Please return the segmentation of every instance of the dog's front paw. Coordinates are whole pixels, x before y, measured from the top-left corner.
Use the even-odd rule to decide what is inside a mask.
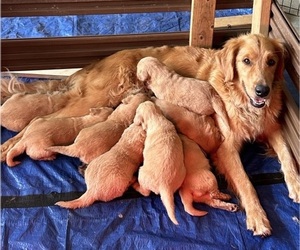
[[[247,215],[247,229],[253,231],[253,235],[255,236],[259,236],[266,237],[270,235],[271,235],[271,228],[270,223],[264,211],[258,211],[256,212],[252,212],[252,213]]]
[[[299,203],[300,203],[300,182],[298,177],[297,179],[292,182],[287,183],[288,188],[289,192],[289,196],[294,202]]]

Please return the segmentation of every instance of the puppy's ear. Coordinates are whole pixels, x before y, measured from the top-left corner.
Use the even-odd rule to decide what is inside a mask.
[[[135,122],[133,123],[139,126],[142,126],[142,128],[145,132],[147,128],[147,126],[144,121],[143,117],[140,115],[136,115],[133,122]]]
[[[236,66],[236,58],[240,45],[241,42],[239,37],[235,38],[233,38],[227,41],[224,46],[221,50],[217,52],[217,57],[216,55],[217,62],[222,70],[224,74],[225,78],[224,82],[229,82],[233,80],[236,72],[235,68]]]
[[[101,112],[101,108],[90,108],[89,111],[90,115],[94,116],[100,113]]]

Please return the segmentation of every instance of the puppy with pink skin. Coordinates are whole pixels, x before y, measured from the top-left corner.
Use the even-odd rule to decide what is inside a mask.
[[[193,78],[184,77],[167,68],[167,67],[156,58],[152,57],[145,57],[138,62],[137,69],[137,78],[146,84],[147,88],[151,89],[158,99],[163,99],[171,103],[185,108],[196,113],[203,115],[211,115],[215,113],[217,121],[221,123],[229,129],[228,119],[224,104],[219,96],[212,86],[207,81],[203,81]]]
[[[143,166],[140,167],[138,177],[138,181],[132,186],[145,197],[149,195],[151,191],[156,194],[160,194],[163,203],[167,211],[168,216],[174,224],[178,224],[175,214],[174,193],[181,185],[185,177],[186,170],[184,165],[182,143],[180,137],[179,137],[173,124],[165,118],[159,108],[152,101],[146,101],[138,107],[134,121],[135,124],[140,125],[145,129],[146,133],[145,145],[143,153],[144,159]]]
[[[175,126],[178,132],[185,135],[189,138],[196,142],[206,153],[210,153],[215,152],[223,141],[223,137],[215,123],[214,119],[212,117],[205,115],[200,115],[194,112],[189,111],[185,108],[173,104],[167,101],[155,98],[152,98],[152,100],[160,109],[166,118],[172,122]]]
[[[208,213],[207,212],[198,210],[193,207],[193,202],[201,202],[206,204],[212,207],[221,209],[233,212],[237,211],[238,207],[236,204],[225,202],[231,199],[230,195],[223,193],[219,191],[217,181],[214,175],[210,170],[210,165],[208,160],[198,145],[192,140],[183,135],[180,135],[183,145],[184,157],[184,161],[186,169],[186,175],[183,183],[179,190],[179,193],[186,212],[193,216],[202,216]]]
[[[33,94],[27,94],[21,93],[15,94],[8,99],[0,108],[1,126],[2,126],[12,131],[19,132],[29,124],[34,118],[47,115],[53,113],[58,110],[62,108],[65,104],[67,97],[62,93],[57,92],[48,95],[46,94],[41,94],[37,93]]]
[[[74,157],[78,157],[82,162],[87,164],[97,157],[106,152],[110,149],[117,143],[125,129],[132,123],[136,112],[136,110],[139,104],[149,99],[149,97],[144,93],[138,93],[136,94],[132,94],[123,99],[121,104],[113,111],[106,121],[96,124],[90,127],[84,129],[79,133],[74,142],[74,143],[68,146],[58,146],[50,147],[49,150],[59,153]]]
[[[123,195],[124,193],[132,183],[136,181],[134,174],[138,169],[143,160],[143,151],[145,138],[146,134],[142,127],[134,124],[131,124],[124,132],[118,142],[107,152],[92,160],[85,170],[85,179],[87,187],[87,191],[79,198],[75,200],[66,202],[60,201],[55,204],[65,208],[70,208],[72,209],[86,207],[92,204],[96,201],[103,201],[107,202]]]
[[[112,112],[114,110],[110,108],[91,108],[89,115],[78,117],[74,117],[54,118],[50,119],[44,118],[39,118],[33,121],[26,130],[21,140],[10,149],[6,157],[7,165],[11,167],[21,163],[18,161],[14,161],[14,158],[23,153],[26,152],[28,156],[35,160],[54,160],[57,153],[47,150],[50,146],[57,145],[64,145],[72,143],[80,131],[84,128],[99,122],[105,121]]]

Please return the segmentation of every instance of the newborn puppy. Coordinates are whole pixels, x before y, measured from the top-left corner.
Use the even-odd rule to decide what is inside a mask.
[[[44,116],[52,113],[58,110],[64,106],[67,98],[64,94],[58,92],[51,94],[27,94],[19,93],[12,96],[1,106],[0,110],[1,122],[1,126],[2,126],[12,131],[19,132],[29,124],[34,117]]]
[[[137,76],[139,80],[145,82],[148,88],[152,90],[155,95],[158,99],[163,99],[172,103],[186,108],[189,110],[202,115],[211,115],[215,113],[218,115],[216,117],[218,122],[222,122],[229,129],[227,113],[225,111],[225,107],[220,97],[211,85],[205,81],[201,81],[197,79],[184,77],[170,70],[162,63],[157,59],[153,57],[145,57],[138,62],[137,69]]]
[[[50,119],[44,118],[39,118],[32,122],[26,130],[21,140],[11,149],[8,152],[6,160],[8,166],[13,167],[21,162],[14,161],[14,157],[15,157],[25,152],[34,160],[53,160],[57,154],[46,149],[49,147],[55,145],[65,145],[73,142],[80,131],[84,128],[105,120],[112,112],[112,108],[92,108],[89,115],[79,117],[59,118],[54,118]]]
[[[139,104],[149,99],[149,97],[144,93],[139,93],[130,95],[124,99],[120,105],[113,111],[106,121],[99,123],[87,128],[83,129],[78,135],[75,140],[73,144],[68,146],[58,146],[50,147],[49,150],[59,153],[74,157],[78,157],[84,163],[90,163],[94,159],[105,152],[112,148],[111,147],[117,143],[125,129],[132,123],[135,115],[136,110]]]
[[[148,101],[143,103],[138,107],[136,115],[134,119],[134,123],[143,127],[146,131],[145,147],[143,152],[144,160],[143,166],[139,168],[138,181],[132,186],[145,197],[149,195],[151,191],[156,194],[160,194],[162,202],[166,208],[169,217],[174,224],[178,224],[175,215],[174,193],[181,185],[184,179],[186,171],[183,160],[183,154],[182,143],[173,124],[165,118],[157,106],[152,101]]]
[[[185,135],[189,138],[196,142],[206,153],[211,153],[217,150],[217,149],[223,141],[223,137],[219,130],[216,126],[214,120],[210,116],[197,114],[177,105],[172,104],[164,100],[158,99],[153,97],[152,100],[160,109],[166,118],[170,120],[175,126],[178,132]]]
[[[186,212],[193,216],[204,216],[207,212],[202,211],[198,210],[193,207],[193,202],[200,202],[205,203],[210,206],[216,208],[222,209],[233,212],[238,210],[238,206],[232,203],[224,202],[232,198],[227,194],[225,194],[219,191],[217,181],[214,175],[210,170],[209,162],[198,145],[193,141],[183,135],[180,135],[183,144],[184,156],[184,161],[186,169],[186,176],[182,185],[179,190],[179,193],[184,206]]]
[[[92,160],[85,170],[85,178],[87,187],[87,191],[79,198],[75,200],[66,202],[62,201],[56,203],[56,205],[67,208],[73,208],[71,209],[86,207],[98,200],[107,202],[123,195],[123,194],[127,189],[136,179],[134,174],[138,169],[143,159],[143,151],[145,138],[146,134],[142,127],[134,124],[131,124],[124,132],[118,142],[107,152]]]

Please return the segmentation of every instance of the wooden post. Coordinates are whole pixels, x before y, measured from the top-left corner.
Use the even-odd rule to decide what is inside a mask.
[[[190,46],[210,47],[212,46],[213,36],[214,22],[215,16],[216,0],[192,0],[191,9],[190,33],[189,42]]]
[[[255,33],[257,34],[259,33],[268,36],[269,30],[270,19],[271,7],[272,0],[254,0],[253,6],[252,25],[251,33]]]

